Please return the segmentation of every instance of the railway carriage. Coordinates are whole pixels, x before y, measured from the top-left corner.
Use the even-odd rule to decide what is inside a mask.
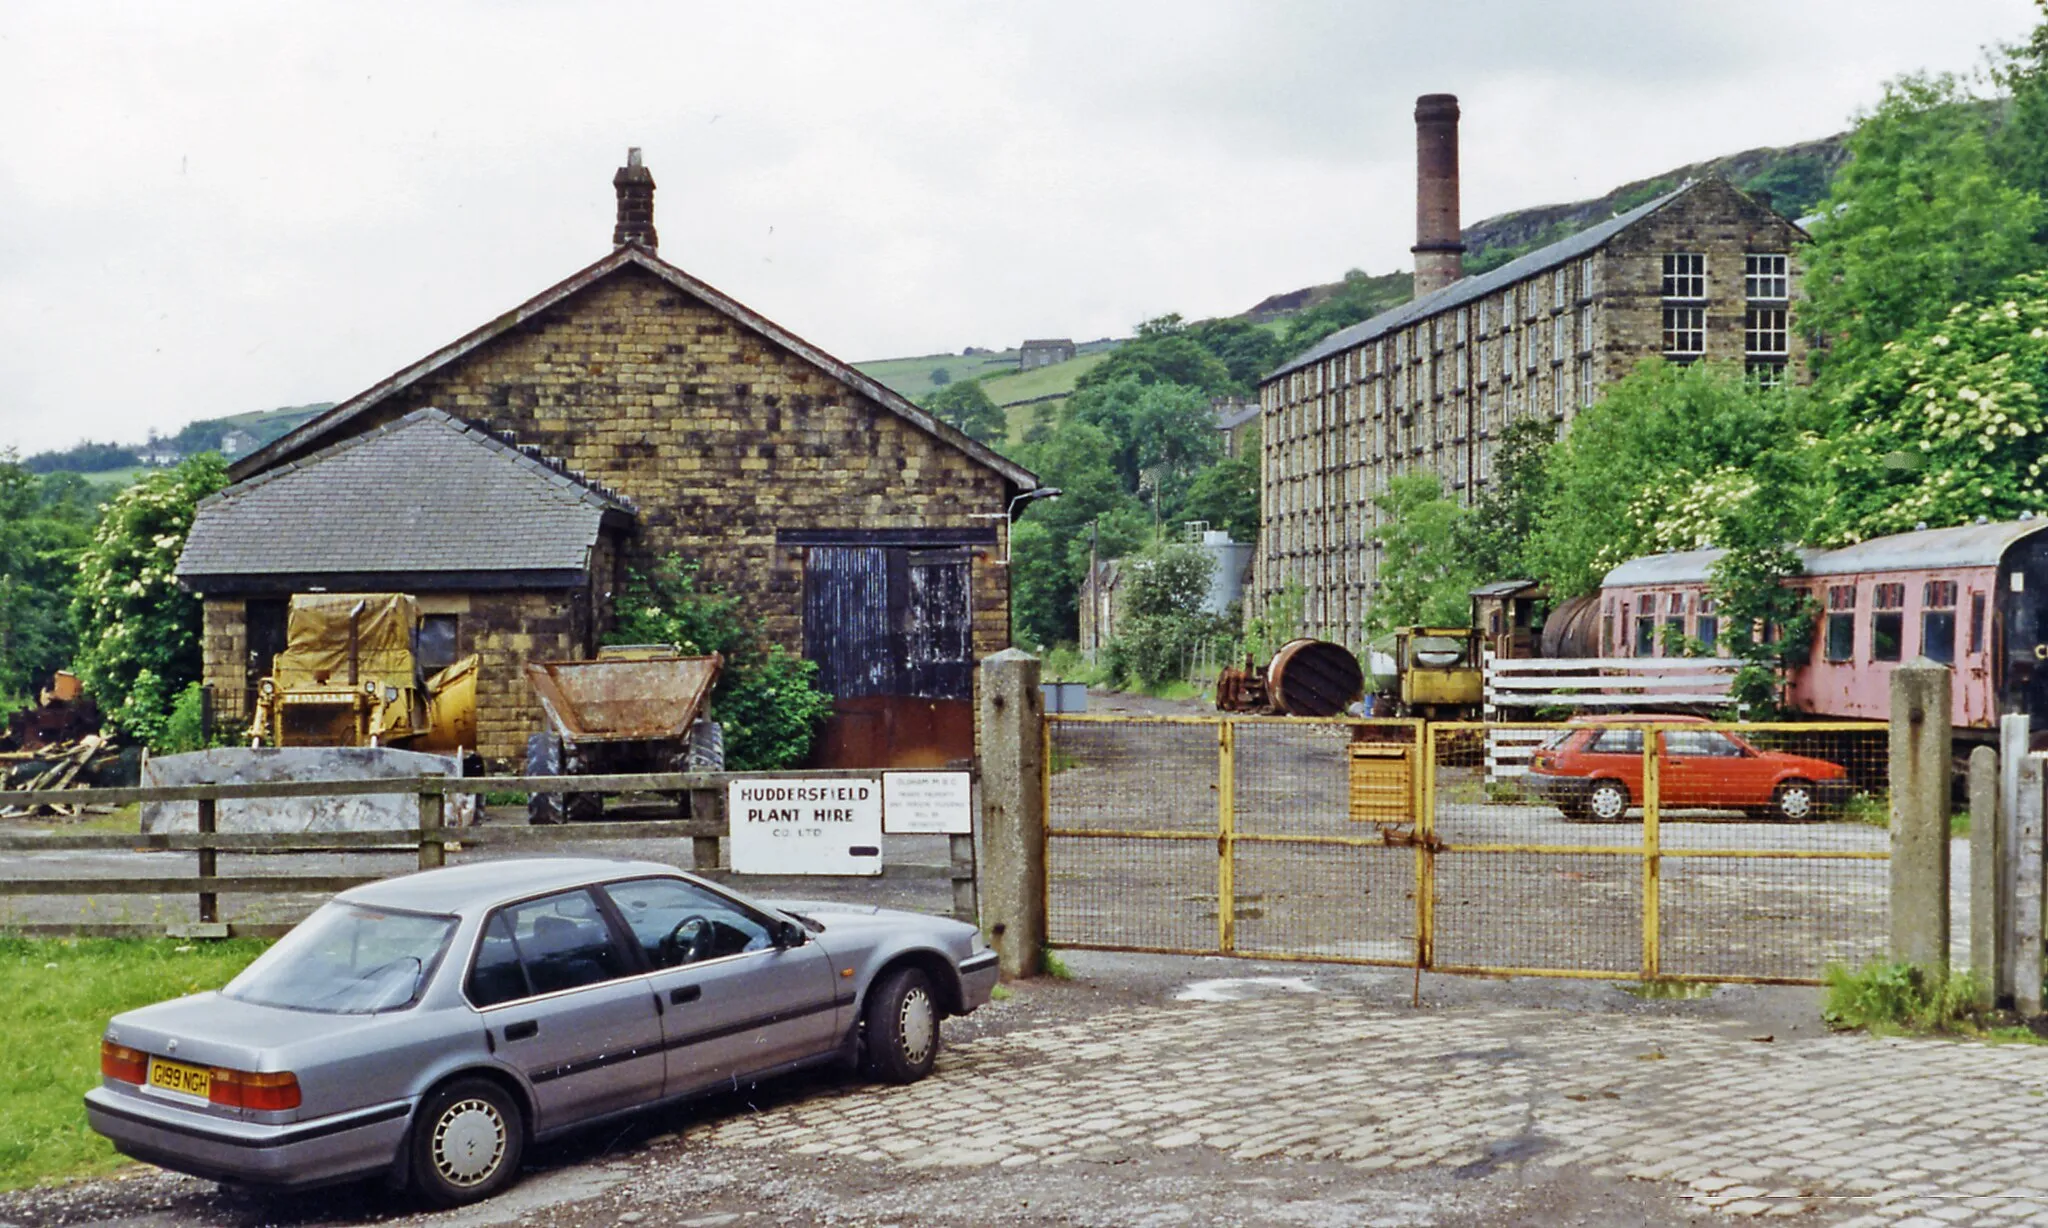
[[[2048,728],[2048,540],[2048,520],[2027,520],[1908,532],[1836,549],[1802,551],[1804,573],[1787,581],[1811,595],[1819,613],[1809,658],[1792,670],[1789,698],[1794,709],[1815,717],[1884,720],[1889,715],[1889,677],[1896,664],[1923,656],[1954,666],[1953,719],[1957,730],[1992,731],[2003,714],[2028,714],[2037,728]],[[1583,618],[1563,655],[1651,658],[1701,651],[1726,657],[1725,625],[1712,597],[1710,569],[1723,552],[1711,549],[1648,556],[1623,563],[1607,574],[1598,597],[1598,620]]]

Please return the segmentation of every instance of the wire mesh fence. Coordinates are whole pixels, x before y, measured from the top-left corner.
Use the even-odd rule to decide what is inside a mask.
[[[1815,981],[1829,962],[1855,963],[1882,953],[1887,933],[1888,786],[1885,727],[1871,724],[1724,725],[1680,718],[1590,719],[1548,726],[1234,717],[1148,718],[1054,716],[1046,720],[1048,915],[1054,944],[1403,965],[1453,972],[1714,980]],[[1534,744],[1534,754],[1501,755],[1495,743]]]

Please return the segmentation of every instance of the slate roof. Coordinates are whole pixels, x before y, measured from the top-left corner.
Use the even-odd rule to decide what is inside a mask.
[[[1429,295],[1415,299],[1334,333],[1265,377],[1269,381],[1338,354],[1415,321],[1483,297],[1541,271],[1570,262],[1601,247],[1618,233],[1695,189],[1702,181],[1693,181],[1569,237],[1526,254],[1488,272],[1460,280]]]
[[[2048,520],[2033,520],[1964,525],[1881,536],[1845,547],[1823,550],[1803,547],[1799,552],[1805,575],[1818,576],[2000,565],[2009,547],[2048,528]],[[1710,566],[1724,554],[1718,547],[1648,556],[1624,562],[1606,574],[1602,587],[1625,587],[1698,582],[1708,579]]]
[[[231,478],[250,477],[327,435],[392,396],[628,266],[639,267],[814,366],[908,422],[1003,476],[1021,491],[1038,488],[1037,476],[930,414],[891,389],[646,250],[628,244],[459,339],[331,409],[230,466]]]
[[[344,440],[291,463],[229,487],[200,503],[176,573],[201,588],[207,576],[583,570],[605,517],[632,517],[631,502],[512,445],[486,429],[426,407],[377,429]]]

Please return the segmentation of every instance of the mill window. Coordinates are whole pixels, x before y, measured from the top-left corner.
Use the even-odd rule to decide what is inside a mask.
[[[1591,356],[1582,356],[1579,360],[1579,404],[1582,408],[1591,406],[1594,402],[1596,391],[1594,361]]]
[[[1700,307],[1674,306],[1667,305],[1663,309],[1663,353],[1673,357],[1692,357],[1704,352],[1704,309]]]
[[[1853,585],[1829,586],[1827,593],[1827,610],[1825,630],[1825,660],[1832,662],[1850,661],[1853,657],[1854,621],[1858,589]]]
[[[1664,299],[1699,300],[1706,297],[1704,255],[1700,253],[1672,253],[1664,255],[1661,294]]]
[[[1553,272],[1553,308],[1561,310],[1566,307],[1569,296],[1569,273],[1567,268],[1561,267]]]
[[[1895,662],[1902,659],[1904,583],[1881,583],[1874,586],[1872,625],[1872,660]]]
[[[1949,580],[1934,580],[1923,583],[1923,597],[1921,653],[1934,661],[1945,663],[1954,663],[1957,583]]]
[[[1767,391],[1781,387],[1784,383],[1785,371],[1785,364],[1781,361],[1751,359],[1746,362],[1745,373],[1747,380],[1756,388]]]
[[[1745,256],[1745,297],[1751,300],[1785,300],[1790,296],[1786,254],[1750,253]]]
[[[1514,369],[1516,363],[1516,338],[1513,332],[1504,330],[1501,338],[1502,352],[1502,360],[1501,365],[1504,378]]]
[[[1490,331],[1492,305],[1490,300],[1482,300],[1478,307],[1478,317],[1477,328],[1478,332],[1482,337]]]
[[[1745,352],[1751,356],[1779,356],[1787,353],[1787,308],[1750,305],[1745,312]]]

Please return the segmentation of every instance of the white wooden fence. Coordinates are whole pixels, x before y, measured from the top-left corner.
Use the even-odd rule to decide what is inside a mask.
[[[1726,703],[1737,662],[1719,658],[1565,658],[1501,659],[1485,654],[1483,719],[1489,723],[1533,721],[1538,710],[1568,708],[1580,713],[1655,710],[1699,705],[1716,706]],[[1488,729],[1486,758],[1488,779],[1508,779],[1525,774],[1532,752],[1553,733],[1550,729]]]

